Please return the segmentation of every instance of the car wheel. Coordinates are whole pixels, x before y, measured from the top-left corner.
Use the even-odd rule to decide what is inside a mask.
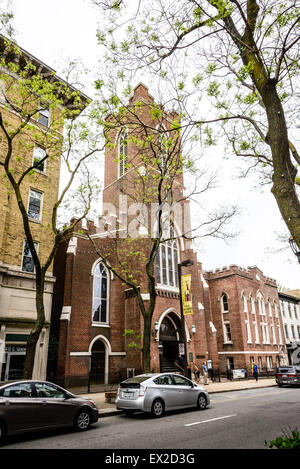
[[[81,409],[76,416],[74,422],[73,427],[74,425],[75,430],[80,431],[82,431],[87,430],[90,425],[91,421],[91,417],[89,411],[85,409]]]
[[[4,441],[6,434],[6,429],[4,424],[0,421],[0,444]]]
[[[164,404],[162,400],[158,399],[157,399],[153,402],[151,412],[152,416],[157,418],[161,417],[164,413]]]
[[[205,396],[204,394],[200,394],[198,398],[197,405],[197,406],[199,410],[203,410],[205,409],[207,405],[207,401]]]

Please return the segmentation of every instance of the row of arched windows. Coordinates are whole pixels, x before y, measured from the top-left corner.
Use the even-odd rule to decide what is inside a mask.
[[[280,344],[282,343],[281,331],[279,321],[274,325],[274,317],[272,311],[272,307],[274,307],[275,318],[278,318],[278,307],[275,299],[271,302],[269,298],[266,303],[261,292],[258,292],[256,296],[257,300],[258,312],[261,317],[260,324],[262,343],[271,343],[271,339],[274,345],[277,343],[277,337]],[[231,327],[229,316],[229,308],[228,297],[226,293],[223,293],[221,297],[221,308],[223,328],[224,338],[224,343],[232,342]],[[258,326],[255,303],[253,295],[249,296],[254,334],[254,339],[255,343],[260,343]],[[246,296],[242,292],[242,298],[243,308],[245,315],[245,324],[247,340],[248,343],[252,343],[251,331],[249,317],[248,304]],[[269,323],[266,316],[266,304],[267,304],[268,315],[270,319]],[[276,335],[276,328],[277,330],[277,336]]]

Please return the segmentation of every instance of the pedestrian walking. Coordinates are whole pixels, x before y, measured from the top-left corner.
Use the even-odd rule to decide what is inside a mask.
[[[200,371],[197,365],[195,364],[193,364],[193,369],[194,379],[196,382],[200,382]]]
[[[254,377],[257,382],[258,380],[258,365],[257,367],[256,363],[253,363],[252,367],[252,371],[253,377]]]
[[[207,385],[208,385],[208,371],[205,363],[204,361],[202,367],[204,378],[204,384]]]

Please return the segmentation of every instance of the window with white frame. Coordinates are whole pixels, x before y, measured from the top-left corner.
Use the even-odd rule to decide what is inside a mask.
[[[262,339],[264,344],[270,343],[269,337],[269,333],[267,323],[261,323],[261,325]]]
[[[166,129],[163,124],[160,124],[157,129],[158,133],[159,131],[158,138],[158,156],[160,163],[160,167],[163,172],[167,169],[168,157],[168,147],[167,149],[168,135]]]
[[[244,294],[242,295],[243,309],[245,313],[249,313],[248,312],[247,300]]]
[[[278,315],[278,307],[276,302],[274,300],[274,308],[275,314],[275,318],[276,318],[280,317]]]
[[[37,170],[42,172],[45,173],[46,171],[46,160],[43,159],[46,157],[46,150],[40,146],[39,145],[35,145],[34,147],[33,156],[33,164]]]
[[[260,343],[258,329],[256,314],[255,303],[253,296],[251,294],[250,299],[251,309],[253,325],[255,338],[255,343],[258,344]]]
[[[29,218],[36,221],[40,221],[41,220],[41,216],[42,202],[43,194],[40,192],[33,189],[30,189],[29,193],[28,208],[27,213]]]
[[[267,367],[270,371],[271,370],[273,369],[273,361],[272,356],[267,356]]]
[[[250,326],[249,321],[249,315],[248,311],[247,300],[244,294],[242,296],[243,307],[245,315],[245,324],[246,330],[247,342],[250,343],[252,342]]]
[[[232,338],[231,331],[230,322],[228,321],[224,321],[223,326],[224,324],[224,341],[225,343],[232,342]]]
[[[221,297],[221,310],[223,326],[224,340],[225,343],[232,342],[231,325],[230,326],[229,313],[228,298],[226,294],[224,292]]]
[[[178,242],[175,238],[175,233],[173,228],[171,225],[170,232],[170,239],[160,244],[157,252],[156,259],[156,278],[157,284],[167,286],[179,288],[178,270],[179,256]]]
[[[276,337],[275,328],[273,322],[270,327],[271,329],[272,340],[273,344],[277,344]]]
[[[270,300],[269,299],[267,303],[268,305],[268,311],[269,317],[272,317],[272,308]]]
[[[221,299],[222,311],[225,312],[225,313],[229,311],[228,304],[228,298],[226,294],[223,294]]]
[[[261,372],[263,368],[262,363],[262,358],[260,355],[258,358],[258,367]]]
[[[109,280],[108,272],[102,261],[96,265],[93,276],[93,306],[92,321],[95,323],[108,323],[108,293],[109,285],[108,278]]]
[[[282,343],[282,339],[281,328],[279,324],[277,327],[278,332],[279,344],[282,345],[283,341]]]
[[[286,338],[287,339],[289,339],[289,333],[287,324],[284,324],[284,330]]]
[[[298,308],[298,307],[295,303],[294,306],[294,314],[297,321],[298,319],[298,310],[297,312]]]
[[[252,294],[250,297],[251,313],[255,315],[256,313],[255,304]]]
[[[49,107],[46,106],[39,111],[38,120],[39,123],[46,127],[49,127],[50,119],[50,112]]]
[[[293,339],[297,338],[295,336],[295,332],[294,325],[291,325],[291,329],[292,339]]]
[[[258,307],[259,315],[260,315],[264,316],[266,313],[265,309],[265,305],[263,297],[261,293],[259,292],[257,295]]]
[[[119,135],[118,148],[118,176],[119,178],[123,176],[127,171],[128,159],[128,132],[127,128],[123,128],[120,133]]]
[[[29,272],[33,273],[34,271],[34,263],[31,251],[27,240],[25,240],[23,246],[22,265],[22,271],[27,272]],[[34,242],[35,251],[36,250],[38,249],[38,243]]]

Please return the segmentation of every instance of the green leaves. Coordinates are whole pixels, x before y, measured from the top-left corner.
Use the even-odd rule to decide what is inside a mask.
[[[276,437],[273,441],[272,439],[268,444],[265,440],[264,445],[269,449],[300,449],[300,435],[299,431],[296,429],[294,430],[287,430],[289,431],[284,430],[282,431],[283,435],[283,436]]]

